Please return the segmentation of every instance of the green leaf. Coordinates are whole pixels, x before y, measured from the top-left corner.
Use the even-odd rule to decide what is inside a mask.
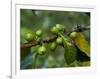
[[[90,61],[85,61],[83,62],[79,62],[80,66],[90,66],[90,64],[91,66]]]
[[[90,56],[90,46],[84,35],[82,33],[78,33],[78,36],[75,40],[76,46],[83,52],[88,56]]]
[[[60,32],[59,34],[63,40],[64,47],[65,49],[65,53],[64,54],[65,60],[68,65],[72,63],[76,60],[77,55],[77,51],[75,47],[75,46],[68,42],[68,38],[65,38]]]
[[[69,64],[73,63],[76,59],[77,54],[76,49],[70,42],[70,45],[67,45],[67,47],[65,47],[65,51],[64,56],[67,64]]]

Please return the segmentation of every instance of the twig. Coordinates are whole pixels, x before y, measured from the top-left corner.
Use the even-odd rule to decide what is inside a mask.
[[[54,35],[54,36],[49,37],[45,39],[40,42],[41,41],[34,41],[31,43],[26,43],[22,45],[21,44],[21,48],[27,48],[41,44],[41,42],[44,43],[49,43],[53,41],[58,37]]]
[[[21,44],[21,48],[27,48],[41,44],[41,42],[44,43],[49,43],[55,40],[56,40],[57,36],[53,35],[53,36],[48,37],[45,39],[41,41],[34,41],[30,43],[26,43],[22,45]],[[66,32],[65,34],[70,35],[70,33],[74,31],[78,32],[82,32],[88,30],[90,30],[90,28],[84,28],[80,26],[77,26],[75,29],[70,32]]]

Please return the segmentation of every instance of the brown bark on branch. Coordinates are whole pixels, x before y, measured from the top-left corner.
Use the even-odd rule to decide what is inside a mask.
[[[40,45],[42,43],[49,43],[55,40],[56,40],[57,36],[53,35],[54,36],[47,37],[46,39],[39,41],[34,41],[30,43],[26,43],[21,45],[20,47],[22,48],[20,49],[24,48],[28,48],[33,46]],[[68,35],[70,34],[70,33],[74,31],[78,32],[82,32],[88,30],[90,30],[90,28],[81,28],[83,27],[79,28],[81,27],[76,27],[73,31],[64,33]]]
[[[30,43],[26,43],[22,45],[21,44],[21,48],[27,48],[41,44],[41,42],[44,43],[49,43],[53,41],[58,37],[54,35],[55,36],[51,36],[43,40],[39,41],[34,41]]]

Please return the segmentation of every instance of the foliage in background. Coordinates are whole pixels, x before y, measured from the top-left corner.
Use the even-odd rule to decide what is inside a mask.
[[[47,50],[45,55],[36,58],[36,50],[38,47],[39,46],[34,46],[30,48],[26,48],[21,50],[21,57],[20,55],[21,61],[21,69],[32,69],[35,63],[35,68],[49,68],[66,67],[77,67],[90,66],[90,58],[88,54],[91,52],[87,49],[89,49],[90,37],[90,31],[88,30],[89,31],[85,31],[79,34],[77,39],[73,41],[77,41],[77,51],[72,49],[72,47],[70,48],[66,48],[66,50],[65,49],[61,46],[57,46],[56,50],[52,51],[49,50],[50,46],[51,43],[45,45],[48,50]],[[43,33],[42,39],[46,39],[45,38],[52,35],[52,32],[51,34],[50,29],[54,27],[56,24],[60,24],[63,25],[67,32],[69,32],[73,30],[77,25],[78,24],[83,26],[87,28],[88,27],[90,26],[90,13],[86,12],[81,12],[63,11],[56,11],[40,10],[22,9],[20,11],[20,45],[22,45],[28,42],[25,37],[27,33],[33,33],[33,36],[37,30],[40,29],[44,32]],[[65,51],[69,52],[68,51],[68,50],[74,52],[76,51],[75,59],[77,59],[74,62],[69,65],[66,61],[67,60],[68,62],[73,61],[75,55],[69,56],[71,52],[70,51],[68,55],[68,53],[64,53]],[[64,55],[70,58],[65,58],[64,56]],[[33,60],[37,59],[36,62]],[[67,37],[67,36],[68,35],[64,36]],[[88,50],[88,53],[87,52]]]

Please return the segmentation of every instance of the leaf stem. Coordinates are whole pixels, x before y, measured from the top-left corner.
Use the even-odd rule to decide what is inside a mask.
[[[36,68],[36,62],[38,55],[36,52],[34,59],[33,57],[33,63],[32,68]]]
[[[59,32],[59,36],[61,36],[63,40],[64,43],[64,47],[66,45],[67,47],[67,41],[65,37],[60,33]]]

